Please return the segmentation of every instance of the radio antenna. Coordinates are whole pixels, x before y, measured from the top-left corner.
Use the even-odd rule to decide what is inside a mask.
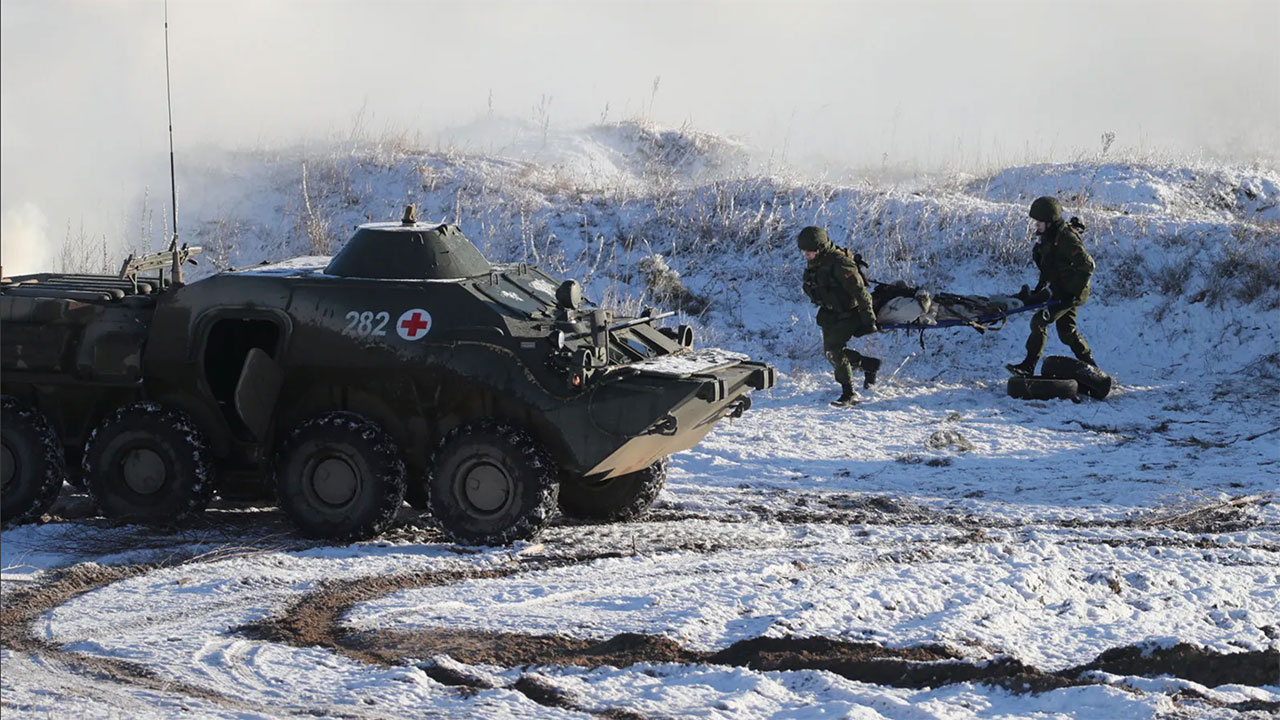
[[[177,220],[176,179],[174,155],[171,89],[170,80],[168,2],[165,0],[164,6],[165,24],[166,101],[168,113],[172,212],[173,232],[169,250],[172,257],[171,272],[171,283],[176,286],[181,286],[183,282],[183,266],[185,252],[180,250],[178,244],[179,238]],[[163,271],[161,271],[161,287],[163,287]]]
[[[169,28],[167,8],[169,3],[165,0],[164,6],[165,20],[164,24],[165,32],[166,93],[168,113],[168,121],[170,160],[173,233],[169,250],[173,252],[177,250],[178,236],[176,190],[176,179],[174,158],[172,108],[169,63]]]

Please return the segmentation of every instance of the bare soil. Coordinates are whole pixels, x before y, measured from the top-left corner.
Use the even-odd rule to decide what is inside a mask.
[[[1091,663],[1066,671],[1077,674],[1093,670],[1101,670],[1111,674],[1149,677],[1169,675],[1211,687],[1232,684],[1253,686],[1274,685],[1280,682],[1280,651],[1271,650],[1235,653],[1228,655],[1209,652],[1185,643],[1180,643],[1168,648],[1144,649],[1132,647],[1115,648],[1104,652]]]
[[[942,525],[962,528],[1011,529],[1021,526],[1018,522],[968,513],[933,509],[902,498],[856,493],[797,494],[778,489],[740,489],[744,491],[743,501],[734,507],[743,514],[736,517],[722,514],[687,510],[676,504],[659,501],[638,522],[672,522],[695,519],[724,523],[765,521],[786,524],[833,524],[887,526],[918,525]],[[1172,509],[1160,508],[1118,520],[1063,521],[1057,524],[1063,527],[1101,527],[1175,530],[1191,534],[1216,534],[1268,528],[1256,510],[1275,501],[1270,495],[1240,496],[1225,502],[1211,502],[1199,507]],[[760,497],[759,502],[752,502],[752,495]]]

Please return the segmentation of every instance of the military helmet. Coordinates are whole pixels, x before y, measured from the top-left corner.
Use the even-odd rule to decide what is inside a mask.
[[[1061,220],[1062,216],[1062,208],[1060,203],[1056,198],[1049,196],[1043,196],[1034,200],[1030,207],[1029,214],[1032,219],[1043,222],[1049,223]]]
[[[815,226],[809,226],[802,229],[797,239],[797,244],[800,249],[804,251],[817,251],[831,244],[826,232],[823,228]]]

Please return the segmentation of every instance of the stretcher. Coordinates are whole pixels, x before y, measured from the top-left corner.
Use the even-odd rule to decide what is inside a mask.
[[[920,330],[920,344],[924,347],[924,331],[932,328],[969,327],[981,333],[1001,330],[1011,315],[1040,310],[1056,306],[1059,301],[1043,296],[1029,295],[1025,287],[1021,293],[1011,296],[984,296],[941,293],[932,296],[917,291],[909,295],[910,290],[901,286],[881,286],[876,294],[883,289],[889,291],[875,301],[878,328],[882,331],[897,330]],[[911,308],[904,315],[903,308]],[[903,319],[915,314],[914,319]]]
[[[981,315],[970,319],[958,318],[953,318],[931,322],[926,321],[902,322],[877,325],[882,330],[895,330],[902,329],[907,330],[941,328],[964,326],[972,327],[982,332],[989,330],[995,331],[1002,328],[1009,315],[1021,313],[1057,306],[1057,301],[1051,300],[1043,302]]]

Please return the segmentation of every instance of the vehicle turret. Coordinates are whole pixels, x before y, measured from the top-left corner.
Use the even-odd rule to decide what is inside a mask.
[[[490,265],[476,247],[455,225],[418,223],[410,205],[400,223],[375,223],[361,225],[342,249],[325,268],[325,274],[338,277],[419,280],[461,279],[489,273]]]

